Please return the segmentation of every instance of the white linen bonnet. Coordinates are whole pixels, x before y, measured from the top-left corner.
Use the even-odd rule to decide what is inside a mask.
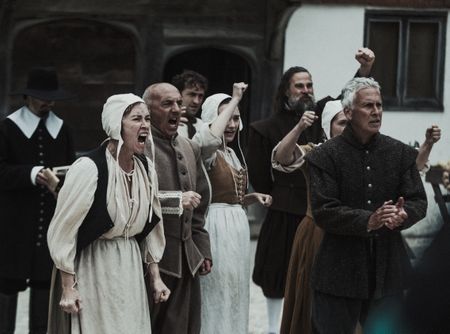
[[[210,96],[206,99],[202,105],[201,120],[210,125],[218,116],[218,110],[220,105],[224,100],[233,98],[229,94],[219,93]],[[242,119],[240,119],[239,126],[239,131],[243,129]]]
[[[113,95],[109,97],[103,107],[102,118],[102,125],[104,130],[109,138],[116,140],[121,140],[121,128],[123,115],[126,109],[131,105],[138,102],[145,103],[143,99],[136,95],[129,93],[127,94],[121,94]]]
[[[334,101],[330,101],[326,103],[322,113],[321,124],[327,138],[327,140],[331,138],[331,123],[333,119],[339,112],[343,110],[343,106],[342,105],[341,100],[336,100]]]
[[[224,100],[233,98],[229,94],[219,93],[210,96],[206,99],[202,105],[202,111],[201,118],[206,124],[210,124],[215,121],[219,114],[218,110],[220,105]],[[242,158],[242,162],[245,168],[247,168],[247,166],[243,152],[240,143],[240,137],[237,133],[237,140],[238,148],[240,152]],[[240,119],[239,126],[239,132],[243,129],[242,119]],[[223,145],[225,145],[225,141],[223,141]],[[248,188],[248,183],[247,186]]]
[[[123,116],[126,109],[132,104],[140,102],[145,104],[144,100],[140,97],[131,93],[125,94],[119,94],[110,96],[107,100],[103,107],[102,116],[102,126],[108,137],[110,139],[118,140],[117,157],[123,144],[123,138],[121,137],[122,121]],[[154,156],[154,146],[151,131],[147,140],[147,146],[150,146],[150,150],[152,155],[151,160],[153,160]]]

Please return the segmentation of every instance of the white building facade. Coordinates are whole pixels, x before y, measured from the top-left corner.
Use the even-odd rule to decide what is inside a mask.
[[[433,60],[425,64],[437,72],[426,79],[437,83],[438,106],[428,107],[437,101],[431,101],[429,105],[425,102],[391,106],[385,104],[381,132],[409,144],[424,142],[425,129],[433,124],[439,125],[442,130],[441,140],[434,147],[430,157],[431,164],[450,160],[450,51],[450,35],[447,31],[448,9],[398,8],[388,8],[357,5],[307,4],[301,6],[292,14],[286,30],[284,70],[294,66],[302,66],[308,69],[313,77],[316,99],[328,96],[337,97],[345,83],[353,77],[359,65],[354,58],[356,50],[367,42],[368,14],[384,14],[418,18],[419,22],[426,22],[437,14],[439,22],[435,25],[436,31],[442,29],[436,48],[437,56],[434,51],[428,52],[426,56]],[[440,225],[442,220],[436,206],[430,184],[425,183],[429,201],[427,218],[405,233],[416,252],[420,252]],[[399,39],[399,53],[414,58],[415,52],[420,52],[419,48],[428,46],[426,34],[421,36],[424,43],[412,46],[401,44],[405,38],[409,38],[409,30],[404,30],[408,33]],[[386,61],[386,55],[377,51],[376,62],[380,59]],[[419,88],[427,91],[429,95],[433,95],[428,88]],[[380,38],[392,38],[392,33]],[[403,86],[407,79],[400,78]],[[439,64],[433,59],[441,59]],[[403,22],[403,29],[407,25]]]

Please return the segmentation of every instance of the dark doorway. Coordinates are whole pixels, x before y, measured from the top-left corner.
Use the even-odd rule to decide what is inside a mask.
[[[114,94],[134,92],[135,88],[135,47],[132,38],[126,33],[110,25],[91,21],[73,20],[62,20],[35,25],[20,32],[15,39],[12,54],[11,82],[10,87],[12,91],[25,87],[26,83],[28,70],[34,66],[55,66],[58,72],[60,86],[78,96],[75,100],[57,102],[55,108],[55,113],[66,121],[73,129],[76,149],[80,152],[89,150],[99,145],[106,137],[101,125],[101,114],[103,105],[108,97]],[[23,105],[22,97],[11,97],[9,105],[10,113]]]
[[[231,95],[233,82],[242,82],[251,83],[251,72],[249,64],[243,57],[231,52],[214,48],[201,48],[181,53],[171,58],[167,63],[164,70],[164,81],[170,82],[173,76],[186,70],[193,70],[200,73],[209,79],[209,87],[206,96],[218,93],[225,93]],[[250,103],[250,94],[252,90],[250,85],[239,106],[244,126],[243,132],[241,136],[242,145],[245,146],[247,135],[247,130],[249,123],[249,113],[251,109]]]

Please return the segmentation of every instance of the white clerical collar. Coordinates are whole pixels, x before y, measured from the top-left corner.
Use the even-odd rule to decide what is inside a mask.
[[[28,139],[34,134],[41,118],[36,115],[32,112],[25,106],[22,107],[11,114],[6,118],[8,118],[15,123]],[[58,118],[51,110],[46,119],[45,124],[48,131],[52,138],[55,139],[58,135],[63,123],[62,119]]]

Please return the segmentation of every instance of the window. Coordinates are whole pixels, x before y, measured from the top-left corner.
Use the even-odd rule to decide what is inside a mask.
[[[443,111],[443,87],[445,48],[446,14],[442,12],[366,11],[365,44],[375,52],[376,59],[372,75],[381,85],[385,110],[396,110]]]

